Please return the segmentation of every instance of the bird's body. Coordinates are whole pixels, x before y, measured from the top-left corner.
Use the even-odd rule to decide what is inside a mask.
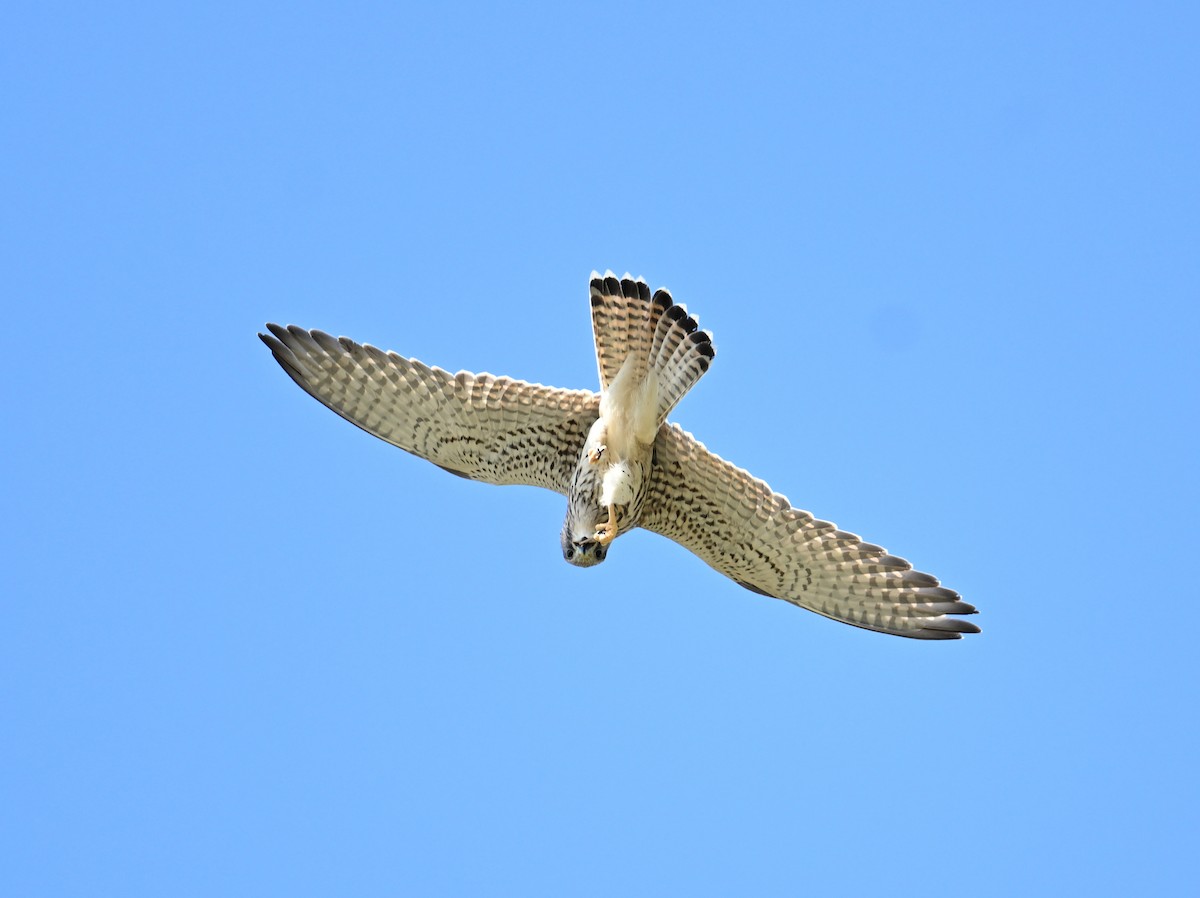
[[[708,369],[714,354],[710,335],[664,289],[651,294],[644,280],[592,274],[591,306],[601,391],[565,390],[484,374],[450,373],[318,331],[269,324],[261,337],[290,376],[316,399],[368,432],[459,475],[498,484],[529,484],[553,489],[567,496],[567,511],[560,538],[564,559],[583,568],[603,561],[614,538],[641,526],[686,546],[713,567],[754,592],[780,598],[838,620],[887,633],[926,639],[958,638],[979,628],[953,615],[974,613],[973,607],[904,560],[797,509],[761,481],[716,456],[666,417]]]
[[[568,492],[568,508],[561,539],[565,559],[579,566],[590,566],[603,559],[607,546],[616,537],[637,527],[653,474],[653,450],[657,434],[671,408],[704,373],[714,355],[710,336],[698,330],[696,321],[663,290],[651,296],[645,282],[626,280],[619,282],[611,276],[592,280],[593,325],[601,385],[597,418],[588,431]]]

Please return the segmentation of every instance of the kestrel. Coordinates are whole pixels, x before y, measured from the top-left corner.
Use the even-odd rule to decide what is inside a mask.
[[[919,639],[957,639],[980,628],[956,616],[975,613],[975,608],[903,559],[796,508],[762,481],[714,454],[666,417],[709,368],[715,354],[711,337],[664,288],[652,294],[644,280],[609,273],[592,275],[589,292],[601,392],[555,388],[488,374],[453,373],[321,331],[267,324],[270,334],[258,334],[290,377],[314,398],[369,433],[460,476],[495,484],[523,484],[547,488],[567,496],[567,511],[561,534],[562,556],[573,565],[587,568],[604,560],[614,539],[639,527],[667,536],[745,588],[862,628]]]

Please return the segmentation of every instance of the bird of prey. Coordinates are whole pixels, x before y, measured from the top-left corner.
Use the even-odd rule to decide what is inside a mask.
[[[710,336],[664,288],[651,293],[645,281],[608,273],[590,277],[590,301],[601,392],[555,388],[485,373],[451,373],[409,358],[318,331],[270,324],[260,337],[292,380],[317,400],[365,431],[459,476],[495,484],[523,484],[552,489],[568,498],[560,545],[566,562],[585,568],[602,562],[616,538],[640,526],[681,544],[719,572],[758,594],[782,599],[832,619],[884,633],[922,639],[957,639],[980,628],[958,617],[977,610],[929,574],[918,572],[906,561],[798,508],[762,481],[716,455],[666,417],[709,368],[715,353]]]

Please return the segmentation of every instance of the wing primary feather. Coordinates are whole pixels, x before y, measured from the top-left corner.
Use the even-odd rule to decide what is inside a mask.
[[[598,412],[598,395],[588,390],[566,390],[485,374],[448,374],[445,370],[325,332],[269,323],[260,337],[278,363],[300,387],[336,413],[367,432],[462,477],[498,484],[528,484],[567,493],[577,455]]]
[[[954,639],[980,631],[978,626],[953,615],[976,614],[976,608],[930,575],[913,569],[908,561],[793,506],[766,484],[714,454],[675,424],[661,427],[655,445],[655,472],[640,524],[681,544],[708,564],[753,592],[785,600],[830,618],[864,628],[917,639]]]

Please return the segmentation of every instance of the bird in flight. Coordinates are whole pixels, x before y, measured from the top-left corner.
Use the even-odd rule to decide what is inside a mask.
[[[664,288],[651,293],[645,281],[608,273],[590,277],[590,301],[601,392],[556,388],[484,373],[451,373],[409,358],[315,330],[269,324],[261,338],[281,366],[302,389],[353,424],[456,475],[493,484],[523,484],[551,489],[567,497],[567,510],[560,537],[564,560],[582,568],[601,563],[617,538],[639,526],[673,540],[740,585],[765,596],[779,598],[832,619],[884,633],[922,639],[957,639],[980,628],[959,617],[977,610],[933,577],[881,548],[795,507],[761,480],[717,456],[666,417],[709,368],[715,354],[710,336]]]

